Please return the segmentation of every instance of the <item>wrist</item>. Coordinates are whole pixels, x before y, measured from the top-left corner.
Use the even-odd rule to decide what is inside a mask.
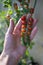
[[[4,55],[2,55],[1,53],[0,58],[0,65],[7,65],[7,63],[9,56],[7,55],[2,54]]]
[[[15,57],[11,54],[9,55],[10,54],[6,54],[2,52],[2,54],[0,56],[0,65],[17,65],[17,62]]]

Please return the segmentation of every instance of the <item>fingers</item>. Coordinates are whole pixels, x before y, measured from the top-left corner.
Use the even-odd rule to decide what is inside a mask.
[[[14,29],[14,33],[17,29],[20,30],[21,28],[22,22],[21,18],[23,17],[21,17],[17,24],[16,25]],[[32,14],[28,14],[26,18],[28,19],[31,15]],[[25,16],[27,15],[22,15]]]
[[[33,29],[35,27],[38,21],[37,19],[34,19],[33,25]]]
[[[34,19],[33,24],[33,29],[35,27],[38,21],[37,19]],[[31,14],[28,14],[27,17],[27,22],[31,16]]]
[[[17,32],[15,31],[20,29],[22,24],[21,19],[20,17],[20,19],[16,25],[14,29],[14,32]]]
[[[37,26],[35,26],[32,31],[30,37],[30,38],[32,41],[35,36],[38,30]]]
[[[7,33],[11,33],[12,35],[14,28],[14,21],[11,19],[10,18],[10,23]]]
[[[36,27],[38,20],[36,19],[34,19],[32,27],[33,29],[30,36],[30,38],[32,41],[35,36],[38,30],[37,25]],[[27,22],[31,16],[31,14],[28,14],[27,17]]]
[[[31,16],[31,14],[28,14],[26,18],[27,20],[28,21]]]
[[[21,17],[16,25],[14,29],[14,33],[16,30],[21,30],[22,20],[21,18],[23,17]],[[27,16],[25,15],[24,15],[22,16]]]
[[[38,19],[34,19],[33,26],[33,30],[31,35],[30,36],[31,39],[33,39],[37,31],[37,29],[36,25],[38,21],[36,20]],[[21,29],[22,22],[21,17],[17,24],[14,30],[14,31],[18,31],[16,30]],[[31,15],[32,14],[28,14],[26,18],[27,18],[27,22],[28,20]]]

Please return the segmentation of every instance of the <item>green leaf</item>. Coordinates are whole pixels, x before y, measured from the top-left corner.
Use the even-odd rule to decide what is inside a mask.
[[[35,43],[31,41],[30,45],[30,49],[32,49],[34,44],[35,44]]]
[[[8,27],[9,27],[9,22],[6,18],[5,20]]]
[[[5,4],[9,4],[8,3],[6,0],[2,2]]]
[[[31,42],[32,46],[36,43],[35,42]]]
[[[22,59],[22,63],[26,63],[26,59]]]
[[[10,11],[9,9],[7,13],[11,15],[13,14],[13,12],[10,8]]]
[[[33,47],[31,43],[30,44],[29,48],[30,47],[31,50]]]

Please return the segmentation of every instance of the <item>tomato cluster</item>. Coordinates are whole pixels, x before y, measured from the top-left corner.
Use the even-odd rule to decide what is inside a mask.
[[[32,30],[33,21],[34,21],[32,17],[30,17],[28,22],[26,22],[26,16],[22,16],[22,17],[21,20],[22,18],[22,23],[21,32],[24,33],[26,32],[26,27],[28,30],[27,34],[28,33],[29,36]]]
[[[30,37],[31,31],[32,31],[32,25],[33,25],[33,21],[35,20],[32,17],[29,18],[28,22],[26,21],[26,16],[22,16],[21,20],[22,19],[22,26],[21,26],[21,37],[23,38],[24,37],[24,39],[23,40],[24,42],[23,43],[24,45],[28,44],[30,42],[29,36]],[[25,39],[28,36],[28,39]],[[26,40],[26,43],[25,43],[25,40]],[[27,43],[27,40],[28,40],[28,43]],[[24,39],[25,39],[25,40]]]
[[[32,17],[30,17],[28,23],[28,35],[30,35],[32,30],[33,21],[34,21]]]
[[[22,20],[21,32],[21,36],[25,36],[24,35],[26,31],[26,16],[22,16],[21,20]]]

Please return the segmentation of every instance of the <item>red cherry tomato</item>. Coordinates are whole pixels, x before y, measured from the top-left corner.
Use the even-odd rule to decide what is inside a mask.
[[[34,8],[31,8],[30,11],[31,14],[35,13],[34,12]]]
[[[32,28],[30,27],[27,29],[30,31],[32,31]]]
[[[31,26],[32,26],[33,23],[32,22],[28,22],[28,25]]]
[[[33,22],[34,20],[31,16],[29,19],[30,22]]]
[[[21,20],[26,21],[26,16],[22,16],[21,19]]]
[[[25,25],[26,25],[26,21],[22,21],[22,24]]]

